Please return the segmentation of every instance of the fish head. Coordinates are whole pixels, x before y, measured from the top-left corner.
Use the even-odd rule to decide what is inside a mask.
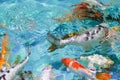
[[[70,58],[63,58],[62,61],[65,65],[66,67],[70,67],[70,68],[78,70],[79,69],[85,69],[85,67],[81,64],[75,60]]]
[[[70,63],[74,60],[69,58],[68,58],[64,58],[60,61],[62,61],[66,67],[69,67]]]

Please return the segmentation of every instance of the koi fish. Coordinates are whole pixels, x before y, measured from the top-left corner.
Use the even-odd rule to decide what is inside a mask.
[[[49,31],[47,35],[48,37],[48,41],[52,43],[52,46],[49,47],[49,49],[51,52],[59,48],[63,48],[65,46],[69,44],[76,45],[81,45],[85,51],[90,50],[90,49],[95,47],[97,45],[101,44],[102,40],[103,42],[104,40],[108,34],[109,29],[107,28],[109,27],[108,24],[104,23],[100,23],[102,24],[98,25],[94,28],[85,32],[85,33],[77,35],[75,35],[71,37],[64,39],[59,39],[54,36],[53,36]]]
[[[95,54],[87,56],[81,56],[75,60],[83,60],[88,62],[88,67],[91,67],[92,64],[94,68],[95,67],[94,64],[98,65],[100,69],[101,68],[102,68],[106,69],[111,67],[114,63],[114,61],[113,61],[109,58],[105,57],[101,55]]]
[[[96,72],[94,71],[92,71],[86,68],[78,62],[76,60],[69,58],[63,58],[61,61],[63,62],[65,66],[74,72],[78,74],[81,79],[85,78],[85,80],[90,80],[95,78],[95,76]]]
[[[21,69],[22,69],[24,65],[28,62],[30,53],[29,50],[29,48],[27,52],[28,54],[24,60],[18,64],[5,69],[1,69],[0,72],[0,80],[14,80],[14,79],[16,75],[20,70]]]
[[[110,80],[112,76],[109,74],[105,72],[101,72],[103,73],[97,73],[96,76],[96,80]]]
[[[4,65],[6,61],[5,58],[3,58],[0,54],[0,68],[1,68],[5,67],[2,65]]]
[[[75,18],[79,19],[90,18],[90,19],[99,20],[99,22],[102,18],[102,15],[99,11],[94,9],[95,8],[88,8],[88,5],[90,4],[84,3],[80,4],[76,4],[71,6],[78,6],[72,10],[72,13],[70,13],[66,14],[59,18],[53,18],[53,19],[58,21],[59,22],[66,22],[70,21],[71,22],[75,20],[77,19]]]
[[[78,7],[76,8],[74,8],[73,11],[72,16],[75,18],[81,19],[88,18],[95,20],[99,20],[99,22],[102,18],[102,13],[99,12],[101,11],[96,10],[92,8],[93,9],[90,8],[82,9]]]
[[[0,53],[0,69],[4,67],[3,65],[10,66],[10,64],[6,59],[7,56],[8,58],[9,54],[9,49],[7,47],[9,43],[8,38],[10,37],[6,34],[4,34],[4,37],[2,41],[2,49]]]
[[[52,67],[53,66],[50,65],[46,66],[46,67],[42,69],[41,75],[39,77],[38,76],[36,80],[54,80],[55,79],[54,74],[52,68]]]

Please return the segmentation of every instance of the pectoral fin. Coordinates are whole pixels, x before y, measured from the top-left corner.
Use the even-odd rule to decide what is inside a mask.
[[[81,34],[78,32],[75,32],[68,34],[63,37],[62,39],[66,39],[71,37]]]
[[[47,49],[51,52],[52,52],[56,50],[57,48],[57,46],[53,44]]]

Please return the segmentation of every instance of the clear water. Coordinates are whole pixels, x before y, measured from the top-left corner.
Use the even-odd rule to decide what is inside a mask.
[[[63,48],[50,53],[47,49],[50,45],[50,44],[47,40],[47,34],[50,30],[55,36],[61,37],[65,35],[74,31],[78,31],[80,28],[85,27],[87,28],[92,27],[99,23],[95,22],[97,21],[86,20],[83,22],[87,24],[83,24],[82,22],[67,22],[64,28],[61,28],[60,24],[61,24],[51,18],[62,16],[61,15],[71,12],[72,8],[71,9],[70,5],[80,3],[80,0],[0,0],[0,23],[3,23],[7,25],[3,27],[1,25],[0,30],[0,34],[4,34],[5,33],[9,35],[9,40],[11,44],[10,47],[11,51],[10,52],[10,56],[9,60],[12,65],[15,60],[17,55],[21,55],[22,59],[26,56],[26,52],[25,47],[27,47],[27,45],[28,41],[31,45],[31,53],[30,58],[27,64],[25,65],[24,70],[30,70],[36,75],[40,75],[40,71],[44,67],[49,64],[53,66],[53,69],[56,76],[59,75],[61,76],[56,77],[56,80],[79,80],[75,73],[69,72],[65,70],[67,69],[60,69],[62,65],[61,60],[62,58],[66,57],[75,58],[83,54],[88,54],[97,52],[102,54],[106,53],[114,59],[115,63],[115,65],[111,73],[112,75],[112,79],[110,80],[120,80],[120,57],[120,53],[117,49],[116,51],[108,50],[104,51],[100,49],[98,51],[94,50],[90,50],[92,51],[86,53],[82,50],[80,46],[78,46],[70,45]],[[119,16],[120,14],[120,8],[118,3],[114,2],[112,6],[108,7],[107,12],[111,15],[116,18],[118,14]],[[116,21],[107,21],[111,27],[114,26],[119,26],[120,24]],[[102,0],[103,3],[109,3],[109,0]],[[116,49],[120,48],[119,47],[119,42],[117,46],[116,44]],[[115,57],[113,57],[114,54]],[[72,27],[75,26],[77,27]]]

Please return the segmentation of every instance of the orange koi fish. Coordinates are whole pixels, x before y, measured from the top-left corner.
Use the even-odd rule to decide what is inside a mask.
[[[85,78],[85,80],[90,80],[94,78],[95,78],[95,72],[93,75],[93,72],[86,68],[85,67],[75,60],[70,58],[63,58],[62,61],[67,68],[68,68],[79,75],[81,79],[82,77],[82,79]]]
[[[95,8],[88,8],[88,5],[90,4],[84,3],[80,4],[76,4],[71,6],[76,6],[72,11],[72,13],[68,13],[59,18],[53,18],[53,19],[58,21],[59,22],[69,22],[70,21],[71,22],[75,20],[76,19],[81,19],[88,18],[96,20],[98,20],[102,19],[102,15],[99,11],[94,9]]]
[[[96,74],[96,78],[98,79],[95,80],[110,80],[111,79],[111,75],[107,73],[103,72],[101,73]]]
[[[9,44],[8,40],[9,36],[6,34],[5,33],[4,38],[2,41],[2,49],[1,54],[5,55],[8,54],[8,50],[7,45]]]
[[[95,8],[91,8],[83,7],[85,8],[77,7],[75,8],[74,8],[72,13],[73,17],[80,19],[87,18],[93,19],[97,20],[98,18],[98,20],[101,19],[102,15],[99,11],[94,9]]]
[[[5,59],[1,54],[0,56],[0,69],[3,68],[3,64],[5,64],[6,60]]]
[[[9,43],[8,40],[8,35],[6,34],[5,33],[4,38],[2,41],[2,49],[0,55],[0,68],[1,68],[5,67],[3,65],[11,66],[10,65],[8,61],[7,63],[6,56],[8,57],[9,53],[9,51],[7,47]]]

